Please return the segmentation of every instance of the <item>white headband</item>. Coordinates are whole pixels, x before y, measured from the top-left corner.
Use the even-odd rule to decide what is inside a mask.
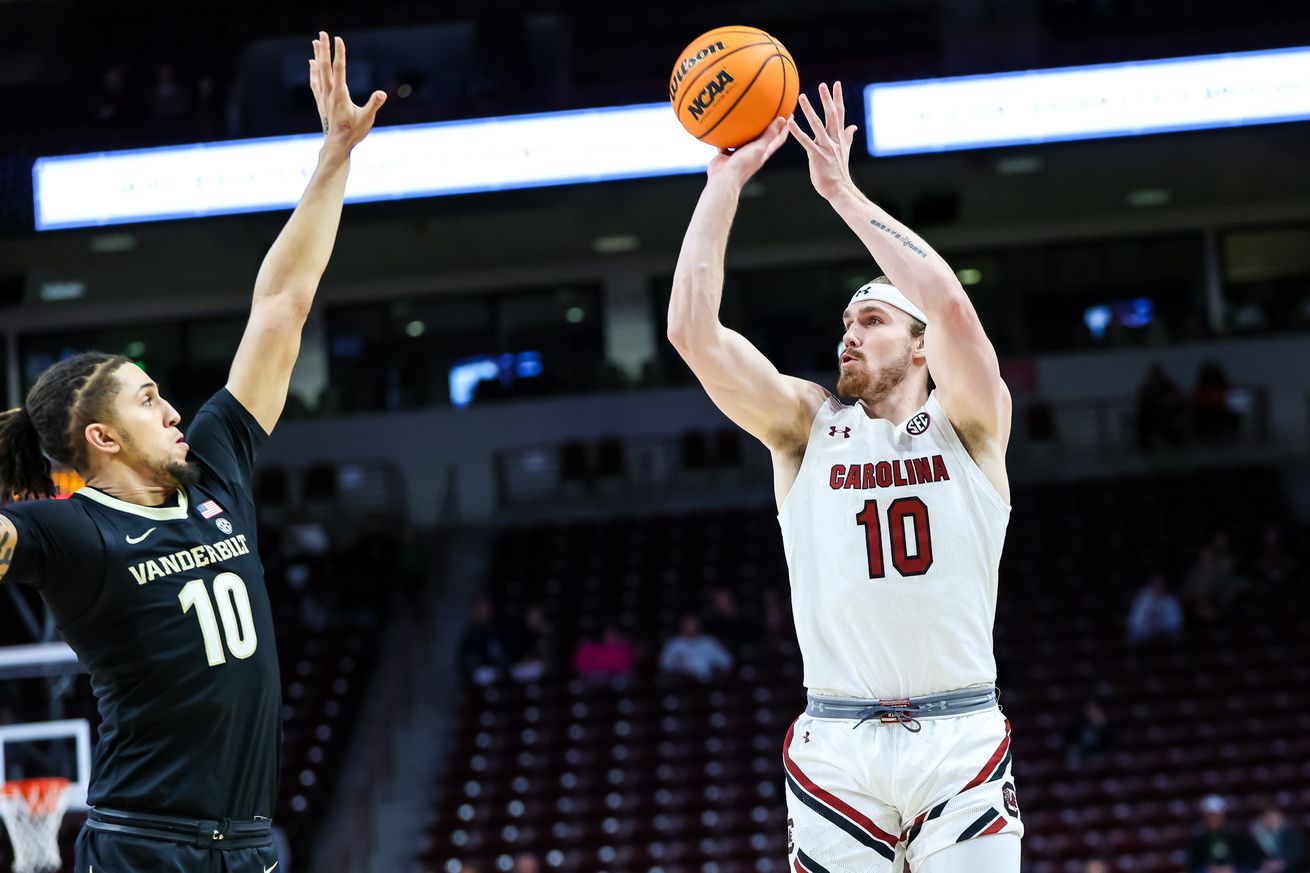
[[[877,301],[889,304],[905,312],[927,325],[928,320],[923,312],[916,306],[898,289],[892,285],[881,283],[871,282],[857,289],[852,297],[849,305],[864,301]]]

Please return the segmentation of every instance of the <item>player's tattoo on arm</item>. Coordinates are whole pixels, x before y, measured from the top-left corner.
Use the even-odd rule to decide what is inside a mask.
[[[3,576],[10,566],[13,550],[13,546],[10,541],[11,537],[10,531],[4,531],[0,533],[0,576]]]
[[[912,236],[898,232],[875,219],[871,219],[870,222],[874,227],[890,235],[901,242],[908,249],[922,258],[926,259],[928,255],[926,251],[915,243]]]
[[[324,134],[328,133],[329,129],[329,119],[325,116],[321,118],[322,127]]]

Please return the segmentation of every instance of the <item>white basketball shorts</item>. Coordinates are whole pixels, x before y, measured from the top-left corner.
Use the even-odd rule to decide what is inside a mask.
[[[789,871],[804,873],[914,873],[930,855],[970,839],[1006,833],[1022,836],[1023,830],[1011,768],[1009,723],[998,708],[963,715],[920,719],[921,730],[913,732],[902,725],[870,719],[857,727],[857,719],[817,718],[804,713],[788,731],[783,749],[788,811]]]

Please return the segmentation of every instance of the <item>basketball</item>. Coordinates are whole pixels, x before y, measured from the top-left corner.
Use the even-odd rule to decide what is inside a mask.
[[[794,61],[782,44],[761,29],[743,26],[728,26],[709,31],[689,44],[676,61],[670,80],[669,98],[682,126],[699,140],[721,148],[737,148],[758,137],[775,117],[790,115],[795,108],[799,92],[799,77]]]

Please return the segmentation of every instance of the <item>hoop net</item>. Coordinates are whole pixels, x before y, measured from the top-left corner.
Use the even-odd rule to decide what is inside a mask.
[[[69,802],[70,779],[56,777],[8,781],[4,783],[0,796],[0,815],[8,831],[14,855],[13,873],[37,873],[41,871],[60,869],[61,861],[58,843],[58,835],[61,823]]]

